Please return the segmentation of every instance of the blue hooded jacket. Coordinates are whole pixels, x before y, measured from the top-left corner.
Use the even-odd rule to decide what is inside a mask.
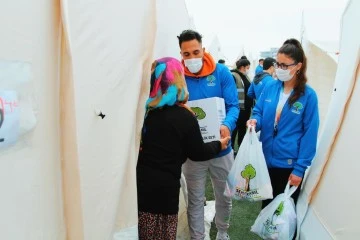
[[[277,127],[277,134],[274,136],[274,126],[276,110],[280,94],[283,90],[283,82],[279,81],[272,81],[266,85],[254,109],[252,118],[257,120],[256,130],[261,130],[260,141],[261,139],[264,155],[269,168],[294,168],[292,173],[299,177],[303,177],[305,171],[311,164],[316,152],[317,139],[319,124],[318,100],[315,92],[310,86],[306,85],[304,94],[291,106],[286,102],[282,110]]]
[[[269,73],[265,72],[261,72],[254,77],[254,79],[251,84],[247,94],[250,97],[254,99],[258,99],[266,84],[270,81],[275,80]]]

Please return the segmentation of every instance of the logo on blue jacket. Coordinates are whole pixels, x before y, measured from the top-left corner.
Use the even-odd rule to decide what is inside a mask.
[[[211,75],[209,75],[209,77],[208,75],[206,79],[207,81],[207,85],[210,86],[214,86],[217,84],[215,83],[216,79],[215,76]]]
[[[292,112],[298,114],[300,114],[300,111],[299,110],[303,109],[303,104],[300,102],[295,102],[293,105]]]

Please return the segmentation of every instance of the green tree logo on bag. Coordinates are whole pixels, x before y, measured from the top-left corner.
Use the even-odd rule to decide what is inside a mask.
[[[272,216],[267,218],[266,222],[264,224],[265,229],[267,233],[265,234],[270,235],[278,236],[279,231],[277,226],[279,225],[275,223],[275,221],[282,213],[284,209],[284,201],[281,201],[277,208]]]
[[[246,180],[245,191],[249,191],[250,189],[249,184],[251,179],[253,179],[256,175],[256,171],[254,167],[250,164],[246,165],[244,170],[241,172],[241,176]]]
[[[202,108],[198,107],[191,107],[192,111],[195,113],[195,117],[199,120],[201,120],[205,118],[206,117],[206,113],[205,112]]]
[[[273,223],[274,219],[274,216],[280,216],[284,209],[284,201],[280,201],[282,202],[278,205],[278,207],[275,211],[272,218],[273,218],[272,221]]]

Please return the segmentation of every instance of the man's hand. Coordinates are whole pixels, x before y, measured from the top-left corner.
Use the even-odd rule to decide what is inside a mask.
[[[221,144],[221,150],[223,150],[227,149],[228,145],[229,142],[231,138],[230,137],[231,136],[229,136],[225,138],[221,138],[220,140]]]
[[[289,177],[290,185],[295,186],[299,186],[302,180],[302,178],[297,176],[293,174],[292,173]]]
[[[230,131],[227,126],[223,125],[221,125],[220,128],[220,134],[221,138],[231,137],[230,135]]]

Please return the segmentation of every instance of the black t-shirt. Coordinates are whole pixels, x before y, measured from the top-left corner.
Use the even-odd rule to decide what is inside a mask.
[[[189,158],[194,161],[204,161],[215,157],[221,151],[221,145],[219,141],[204,143],[200,131],[198,122],[194,115],[187,109],[179,106],[166,107],[150,111],[144,122],[141,151],[139,151],[137,170],[138,206],[139,211],[155,213],[174,214],[178,213],[178,205],[180,184],[181,168],[182,164]]]

